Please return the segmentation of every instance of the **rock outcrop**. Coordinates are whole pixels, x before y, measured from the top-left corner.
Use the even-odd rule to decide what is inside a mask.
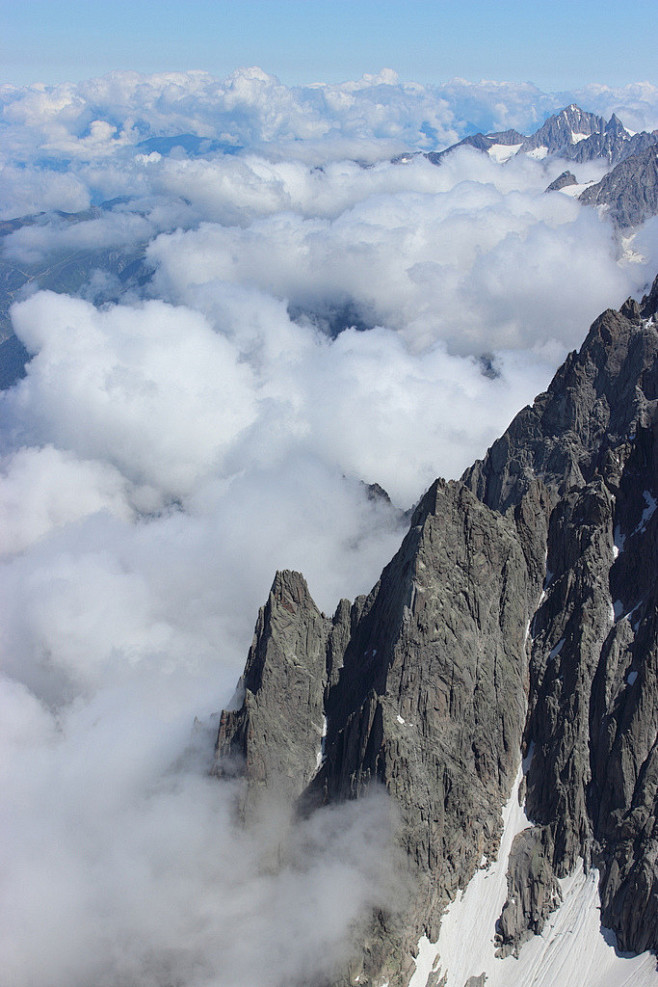
[[[526,806],[534,825],[515,837],[508,876],[508,898],[497,925],[501,953],[517,952],[559,902],[559,879],[583,861],[600,867],[603,921],[615,930],[622,949],[658,948],[658,590],[654,577],[658,556],[658,278],[649,296],[596,319],[579,353],[571,353],[546,392],[521,412],[487,454],[455,482],[436,481],[415,509],[407,536],[369,596],[341,602],[332,620],[319,613],[300,574],[279,573],[258,622],[243,681],[242,708],[223,713],[217,744],[216,773],[242,772],[246,780],[242,808],[246,818],[264,790],[274,789],[306,813],[325,803],[358,798],[373,784],[384,786],[398,807],[397,844],[415,891],[400,915],[375,914],[362,956],[337,983],[406,986],[413,972],[415,944],[422,933],[435,940],[444,906],[499,845],[502,805],[511,790],[522,748],[528,755]]]
[[[580,201],[587,205],[603,206],[608,212],[616,226],[623,229],[638,225],[658,213],[658,145],[653,143],[640,152],[627,157],[610,172],[598,183],[585,190],[580,197]]]
[[[567,170],[563,172],[552,182],[548,186],[545,191],[548,192],[555,191],[559,191],[564,188],[572,186],[577,184],[577,180],[575,176],[572,172]]]

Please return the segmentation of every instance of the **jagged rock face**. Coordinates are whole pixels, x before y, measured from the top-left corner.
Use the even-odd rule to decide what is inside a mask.
[[[545,394],[518,416],[506,434],[464,478],[487,502],[502,509],[516,501],[536,474],[559,496],[551,513],[547,544],[547,575],[545,593],[533,619],[529,706],[525,740],[534,752],[528,774],[527,812],[551,832],[549,863],[559,876],[572,870],[579,856],[595,861],[602,871],[603,922],[616,930],[622,948],[640,951],[658,946],[658,833],[655,828],[658,781],[656,742],[658,729],[656,588],[658,520],[653,511],[658,494],[657,415],[658,381],[658,334],[655,322],[658,280],[642,305],[627,304],[620,313],[606,312],[594,324],[581,351],[569,358]],[[524,428],[531,442],[522,442]]]
[[[582,163],[602,159],[611,166],[615,166],[631,157],[639,155],[658,143],[658,134],[643,132],[630,135],[623,127],[620,121],[613,115],[603,132],[595,134],[565,150],[561,156],[578,163]]]
[[[497,835],[500,805],[514,778],[525,711],[525,667],[517,658],[522,652],[529,588],[526,564],[513,523],[486,509],[462,484],[435,483],[420,505],[403,545],[363,607],[346,649],[340,678],[327,697],[328,734],[326,759],[311,788],[328,800],[353,797],[374,778],[385,785],[402,808],[401,840],[418,872],[431,872],[435,896],[453,893],[471,874],[482,853],[490,850]]]
[[[557,373],[548,389],[517,415],[504,435],[493,444],[486,457],[467,470],[462,478],[484,503],[501,512],[518,503],[535,479],[539,478],[559,496],[574,486],[582,486],[603,468],[607,456],[622,445],[638,426],[650,422],[655,398],[658,339],[654,327],[642,327],[642,321],[653,317],[658,299],[656,283],[641,306],[630,302],[619,312],[607,310],[593,324],[580,353],[572,352]]]
[[[629,133],[615,114],[607,123],[602,117],[587,112],[572,104],[546,120],[540,128],[528,137],[513,130],[485,135],[481,133],[469,136],[440,152],[431,152],[424,155],[434,164],[441,164],[444,157],[460,147],[469,146],[488,153],[495,144],[518,147],[518,153],[541,158],[555,156],[579,163],[603,159],[612,167],[630,157],[639,155],[658,144],[658,132]],[[556,188],[565,187],[566,182]]]
[[[625,159],[619,164],[597,184],[587,189],[581,194],[580,199],[584,204],[602,206],[607,209],[616,226],[622,229],[638,225],[658,213],[658,145],[651,141],[651,146]]]
[[[222,712],[217,742],[215,773],[221,776],[245,771],[250,783],[243,811],[248,813],[266,790],[291,803],[300,794],[317,769],[322,742],[324,714],[323,697],[328,675],[326,654],[333,624],[318,610],[311,598],[305,581],[299,573],[283,572],[276,575],[267,604],[260,610],[254,638],[240,686],[244,698],[240,709]]]
[[[508,877],[509,894],[497,928],[502,953],[517,951],[560,900],[556,878],[570,872],[581,857],[601,868],[602,921],[616,930],[622,949],[658,948],[658,616],[658,375],[658,278],[647,298],[596,319],[579,353],[571,353],[551,384],[459,482],[436,481],[418,506],[401,547],[368,597],[341,603],[331,621],[318,612],[299,574],[280,573],[259,619],[244,678],[245,700],[240,710],[223,714],[217,746],[219,774],[240,755],[250,794],[274,785],[307,812],[322,802],[358,797],[373,784],[384,785],[399,808],[398,846],[403,852],[415,892],[399,920],[380,914],[374,921],[361,959],[340,982],[403,987],[413,973],[413,947],[422,931],[435,938],[443,905],[472,875],[483,855],[494,854],[500,829],[500,806],[510,791],[522,747],[528,752],[527,813],[536,825],[515,838]],[[328,728],[319,762],[322,717]]]
[[[547,154],[559,154],[567,147],[573,144],[573,135],[591,135],[599,133],[605,129],[606,123],[604,119],[581,109],[576,104],[572,104],[555,115],[550,117],[532,136],[526,139],[523,150],[530,151],[543,147],[547,149]]]
[[[551,863],[553,852],[550,829],[542,826],[535,826],[520,833],[514,839],[508,865],[508,895],[497,928],[497,937],[500,944],[498,955],[504,957],[511,954],[518,955],[520,946],[535,934],[541,933],[546,918],[561,902],[561,891],[552,869]]]
[[[546,188],[545,192],[557,191],[570,186],[577,184],[577,180],[574,174],[568,170],[563,172]]]

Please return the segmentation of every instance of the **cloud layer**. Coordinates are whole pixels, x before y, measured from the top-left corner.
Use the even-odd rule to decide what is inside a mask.
[[[147,76],[122,71],[77,84],[0,86],[0,115],[2,186],[0,216],[7,218],[52,208],[74,211],[139,184],[139,167],[158,157],[148,143],[151,138],[185,135],[206,140],[206,151],[259,151],[270,157],[292,159],[300,157],[317,164],[352,158],[374,163],[403,150],[438,150],[479,129],[484,132],[514,128],[525,133],[535,130],[548,115],[573,101],[608,117],[615,111],[632,130],[653,129],[658,126],[658,90],[649,83],[635,83],[619,89],[594,84],[577,92],[545,93],[530,84],[453,80],[438,87],[400,81],[391,69],[340,84],[290,88],[258,67],[239,69],[223,81],[201,71]]]

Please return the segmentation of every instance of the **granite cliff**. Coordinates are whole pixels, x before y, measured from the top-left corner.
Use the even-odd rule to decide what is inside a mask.
[[[239,811],[247,823],[263,792],[275,789],[305,814],[325,803],[361,797],[372,785],[383,785],[398,808],[397,842],[413,893],[398,915],[378,912],[355,948],[352,966],[336,973],[335,984],[407,985],[413,975],[418,936],[437,937],[443,909],[486,859],[495,857],[501,833],[501,808],[511,792],[522,754],[526,754],[525,808],[534,825],[516,836],[510,858],[507,901],[500,915],[482,917],[496,930],[501,955],[519,950],[561,900],[558,880],[583,863],[599,868],[603,923],[614,930],[622,950],[658,949],[658,586],[655,579],[658,546],[658,279],[641,303],[628,300],[619,312],[608,310],[594,322],[580,351],[571,353],[546,392],[518,414],[506,432],[457,482],[435,481],[416,508],[402,545],[368,596],[341,602],[331,619],[319,612],[300,573],[277,573],[267,604],[261,609],[242,682],[240,708],[221,714],[214,773],[245,776]]]

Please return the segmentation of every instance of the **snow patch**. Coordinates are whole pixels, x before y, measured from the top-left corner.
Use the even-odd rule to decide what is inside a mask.
[[[582,142],[580,141],[587,139],[590,135],[588,134],[571,132],[571,138],[572,144],[576,144]]]
[[[402,718],[402,716],[398,714],[397,717],[397,719],[398,723],[404,725],[406,721]]]
[[[514,835],[531,825],[518,801],[518,790],[522,775],[520,769],[513,791],[503,813],[504,827],[498,859],[487,871],[478,871],[468,886],[448,908],[443,917],[438,941],[434,945],[424,935],[419,942],[416,968],[409,987],[425,987],[430,974],[446,975],[446,987],[463,987],[469,978],[486,974],[486,987],[553,987],[561,983],[593,987],[658,987],[655,955],[647,952],[636,956],[617,952],[614,933],[600,927],[599,871],[591,870],[586,876],[581,863],[573,875],[560,881],[563,903],[549,918],[541,935],[535,936],[523,946],[518,959],[513,956],[502,959],[495,956],[495,925],[507,896],[506,875],[509,855]]]
[[[519,151],[522,145],[521,143],[514,145],[492,144],[487,151],[488,155],[494,160],[499,163],[505,163]]]
[[[626,536],[621,533],[619,525],[616,525],[614,531],[614,540],[613,555],[616,559],[621,551],[623,551],[626,538]]]
[[[470,976],[477,976],[485,970],[489,955],[493,956],[494,925],[501,912],[507,896],[507,865],[514,837],[531,825],[518,799],[519,788],[523,777],[523,770],[520,764],[510,798],[503,810],[503,831],[497,860],[485,870],[479,870],[464,891],[458,892],[457,898],[447,909],[442,919],[440,934],[437,943],[433,944],[424,935],[419,942],[416,968],[408,987],[425,987],[429,974],[440,969],[448,972],[448,985],[462,987]],[[485,921],[490,918],[490,930],[485,929]]]
[[[528,152],[528,157],[534,158],[536,160],[543,160],[548,154],[548,147],[543,145]]]
[[[561,189],[559,191],[566,195],[577,199],[582,193],[594,183],[593,181],[588,181],[586,182],[565,186]]]
[[[328,721],[326,716],[324,717],[320,733],[321,739],[321,746],[316,755],[316,772],[320,768],[324,760],[325,755],[326,739],[328,727]]]

